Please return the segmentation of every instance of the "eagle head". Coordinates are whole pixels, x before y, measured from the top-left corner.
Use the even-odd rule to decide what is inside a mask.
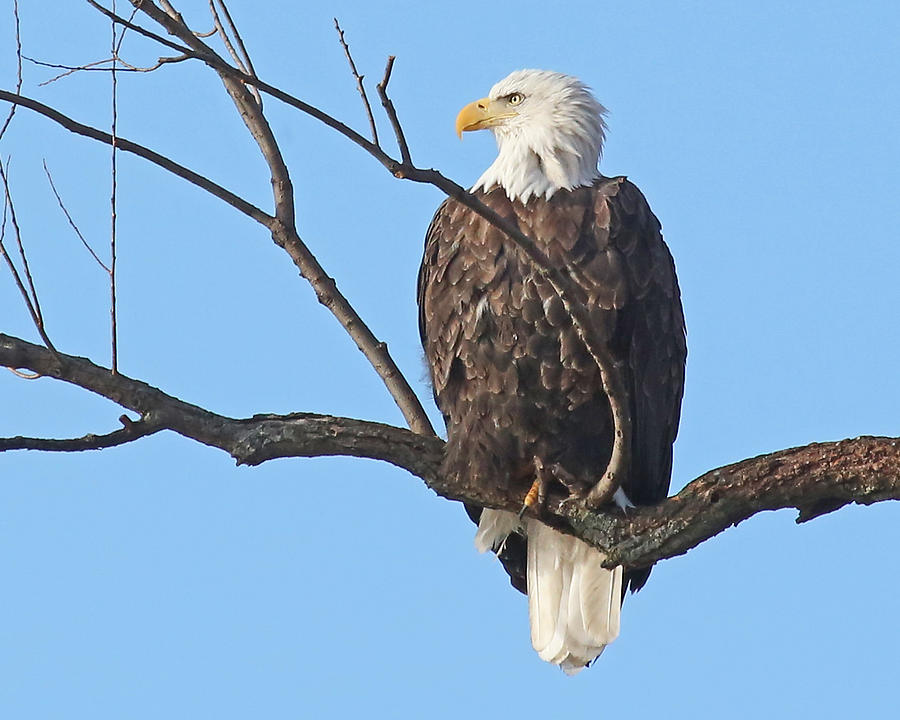
[[[466,131],[492,129],[498,144],[498,157],[472,188],[487,191],[496,186],[502,187],[510,198],[527,202],[532,196],[548,198],[557,191],[591,184],[599,175],[597,165],[605,136],[605,109],[586,86],[576,78],[556,72],[528,69],[515,71],[493,86],[488,96],[465,106],[457,116],[456,129],[459,136]]]

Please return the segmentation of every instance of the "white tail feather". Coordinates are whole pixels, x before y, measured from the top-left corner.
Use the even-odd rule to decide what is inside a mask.
[[[560,666],[569,675],[576,674],[601,654],[605,647],[618,636],[620,625],[622,566],[609,570],[602,566],[604,554],[576,538],[561,533],[534,519],[527,519],[524,526],[528,539],[527,578],[532,644],[543,660]],[[481,552],[501,549],[509,533],[523,530],[522,523],[514,512],[485,509],[482,513],[475,539],[476,548]]]
[[[475,538],[475,545],[477,550],[482,553],[488,550],[500,550],[508,535],[521,529],[521,522],[517,515],[511,512],[486,508],[482,512]]]
[[[602,567],[603,554],[578,539],[558,532],[536,520],[527,520],[526,527],[528,542],[527,577],[532,640],[533,646],[543,660],[560,665],[567,674],[574,674],[594,660],[619,634],[621,599],[622,567],[611,570]]]

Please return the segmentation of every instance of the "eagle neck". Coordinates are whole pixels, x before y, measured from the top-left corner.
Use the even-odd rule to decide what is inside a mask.
[[[577,139],[571,139],[559,144],[539,144],[527,142],[525,138],[512,134],[494,131],[498,144],[498,156],[473,186],[473,190],[482,189],[485,193],[496,186],[503,188],[509,198],[525,203],[532,197],[550,198],[556,191],[590,185],[600,176],[597,167],[599,147],[581,147]]]

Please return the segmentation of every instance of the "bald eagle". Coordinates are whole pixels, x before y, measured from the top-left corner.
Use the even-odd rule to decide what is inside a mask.
[[[462,108],[456,121],[457,133],[491,128],[498,144],[498,155],[471,190],[486,205],[519,226],[571,278],[590,319],[591,329],[623,369],[632,421],[631,464],[613,498],[620,507],[656,503],[667,496],[683,389],[686,348],[683,314],[673,260],[661,236],[660,225],[640,191],[624,177],[604,177],[597,171],[606,129],[605,110],[586,86],[573,77],[548,71],[519,70],[497,83],[486,97]],[[442,471],[464,485],[514,484],[525,492],[542,469],[549,469],[551,482],[571,493],[594,485],[606,468],[612,449],[614,423],[599,371],[554,289],[508,235],[451,197],[439,207],[428,230],[418,284],[419,325],[436,401],[444,416],[448,438]],[[591,663],[619,633],[621,603],[628,586],[635,592],[647,581],[650,568],[604,568],[602,552],[541,522],[539,515],[466,507],[477,526],[476,548],[496,552],[515,588],[528,595],[532,643],[541,658],[573,674]]]

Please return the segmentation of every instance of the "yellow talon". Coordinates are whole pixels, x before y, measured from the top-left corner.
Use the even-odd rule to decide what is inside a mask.
[[[524,499],[522,507],[518,514],[519,519],[522,518],[526,510],[533,507],[536,503],[538,499],[540,490],[540,479],[536,478],[532,484]]]

